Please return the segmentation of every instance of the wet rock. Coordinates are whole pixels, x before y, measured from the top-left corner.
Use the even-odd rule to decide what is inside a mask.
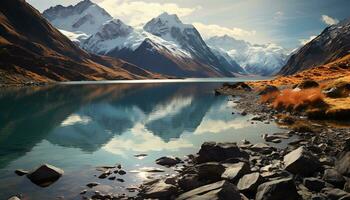
[[[261,184],[258,188],[255,200],[296,200],[300,199],[300,197],[297,191],[296,187],[292,178],[284,178],[286,179],[282,179],[268,182]]]
[[[87,192],[86,188],[85,190],[83,190],[79,193],[82,195],[87,193]]]
[[[15,170],[15,174],[17,174],[19,176],[23,176],[28,174],[29,172],[25,170],[20,169],[16,169],[18,170]]]
[[[119,170],[118,173],[120,175],[125,175],[126,173],[127,172],[123,170]]]
[[[232,164],[228,165],[228,166],[222,174],[221,177],[224,179],[228,180],[232,182],[238,181],[243,175],[248,173],[250,172],[250,168],[249,164],[248,164],[244,162],[239,162],[241,163]]]
[[[350,151],[341,153],[339,158],[336,162],[335,167],[338,172],[345,176],[350,177]]]
[[[236,186],[231,183],[227,181],[221,181],[214,183],[200,187],[182,194],[175,200],[192,200],[196,199],[207,200],[225,200],[229,199],[236,200],[241,200],[241,196],[240,193],[236,187]]]
[[[166,157],[162,157],[156,160],[156,162],[158,165],[167,166],[173,166],[181,162],[181,159],[180,159],[176,157],[168,156],[164,156]]]
[[[322,180],[317,178],[311,177],[309,178],[304,178],[303,183],[305,187],[312,191],[318,192],[322,190],[322,189],[326,187],[326,183]]]
[[[245,194],[255,194],[256,191],[258,187],[264,180],[260,173],[256,172],[255,173],[247,174],[242,177],[239,181],[237,185],[238,190],[239,190]]]
[[[284,159],[285,169],[290,172],[294,174],[299,174],[305,176],[311,175],[316,172],[321,168],[321,165],[316,157],[314,156],[303,147],[299,147],[299,148],[295,150],[284,156]]]
[[[109,180],[115,180],[116,178],[116,176],[112,176],[107,179]]]
[[[259,95],[265,95],[271,93],[279,92],[279,89],[275,86],[271,85],[267,85],[266,87],[262,89],[259,93]]]
[[[90,183],[89,183],[86,185],[87,187],[92,188],[101,184],[96,182],[92,182]]]
[[[324,188],[321,192],[325,195],[327,199],[332,200],[338,200],[349,195],[350,194],[340,189],[336,188]]]
[[[262,143],[259,143],[254,145],[249,149],[255,152],[261,153],[264,154],[269,154],[273,152],[274,150],[274,148],[266,144]]]
[[[107,178],[108,176],[112,174],[112,171],[110,170],[108,170],[104,172],[98,176],[98,178],[103,179]]]
[[[27,176],[33,183],[42,187],[46,187],[52,184],[58,180],[64,173],[65,172],[61,169],[51,165],[45,164],[44,164],[28,174],[27,175]]]
[[[218,163],[214,162],[211,162],[207,163],[203,163],[195,166],[196,169],[198,173],[199,179],[210,180],[215,180],[215,181],[219,180],[222,174],[225,170],[225,167],[222,165]]]
[[[125,182],[125,180],[121,178],[117,178],[116,180],[120,182]]]
[[[141,188],[140,195],[142,198],[159,199],[171,199],[177,192],[177,187],[176,187],[173,185],[165,183],[163,180],[154,180],[147,183],[143,184]]]
[[[249,158],[249,154],[244,151],[241,150],[236,144],[237,143],[223,143],[207,142],[203,144],[202,145],[200,150],[198,153],[197,162],[199,163],[212,162],[218,162],[226,160],[230,158]]]
[[[326,169],[324,173],[323,180],[324,180],[329,183],[330,183],[335,186],[342,189],[343,188],[346,181],[344,177],[337,171],[334,169]]]

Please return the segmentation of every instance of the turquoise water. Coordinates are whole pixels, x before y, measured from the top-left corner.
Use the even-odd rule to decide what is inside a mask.
[[[25,199],[54,199],[59,196],[68,199],[80,199],[79,192],[85,188],[86,183],[93,181],[110,186],[98,188],[110,192],[125,192],[125,188],[141,183],[151,177],[156,177],[173,171],[154,164],[155,159],[165,155],[173,155],[182,157],[191,153],[196,153],[203,141],[227,141],[238,142],[245,139],[255,142],[261,142],[261,134],[282,131],[274,123],[268,124],[260,123],[252,124],[249,120],[252,116],[244,116],[233,114],[234,108],[232,97],[214,96],[213,89],[222,84],[218,82],[202,82],[145,83],[91,84],[70,84],[36,88],[14,89],[0,89],[0,199],[5,199],[11,195],[22,194]],[[14,174],[14,169],[32,169],[43,163],[48,163],[61,168],[65,171],[64,176],[48,188],[42,188],[33,184],[25,177],[20,177]],[[94,176],[99,174],[95,167],[106,165],[113,165],[119,162],[128,173],[124,177],[125,183],[99,179]],[[146,173],[141,170],[145,167],[156,167],[165,169],[166,173]],[[141,159],[133,155],[142,153],[149,155]]]

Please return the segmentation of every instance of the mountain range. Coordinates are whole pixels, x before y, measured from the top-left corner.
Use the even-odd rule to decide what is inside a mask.
[[[162,76],[151,73],[134,65],[118,59],[91,54],[81,49],[55,28],[36,10],[23,0],[1,0],[0,6],[0,83],[12,83],[21,84],[32,81],[41,82],[81,80],[125,79],[161,78]]]
[[[231,77],[240,74],[251,74],[270,75],[277,72],[285,63],[287,57],[285,51],[281,48],[271,45],[251,45],[250,43],[243,41],[246,46],[244,50],[244,56],[241,49],[234,45],[227,49],[220,48],[215,43],[215,37],[205,42],[197,29],[192,24],[185,24],[175,15],[164,13],[159,16],[152,19],[142,27],[131,27],[118,19],[114,19],[105,10],[89,0],[84,0],[76,5],[65,7],[60,5],[50,8],[43,12],[43,16],[64,33],[88,52],[122,59],[127,61],[149,71],[172,76],[183,77],[208,77],[219,76]],[[239,52],[243,54],[234,54],[234,51]],[[229,38],[225,35],[224,39]],[[235,40],[233,37],[228,39]]]
[[[311,68],[329,63],[350,54],[350,17],[337,24],[327,27],[321,34],[311,41],[304,46],[292,56],[287,63],[281,70],[279,73],[281,75],[290,75]]]

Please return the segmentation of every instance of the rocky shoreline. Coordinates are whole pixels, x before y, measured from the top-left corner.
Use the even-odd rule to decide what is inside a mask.
[[[190,199],[235,199],[276,200],[285,199],[289,200],[306,199],[318,200],[329,199],[334,200],[339,199],[343,200],[350,199],[350,129],[346,127],[339,128],[317,121],[308,120],[304,114],[284,111],[278,112],[272,109],[268,105],[259,103],[258,93],[243,84],[237,88],[223,87],[215,91],[215,95],[230,95],[230,100],[234,102],[241,115],[253,114],[252,122],[259,121],[266,123],[274,121],[288,130],[284,133],[269,133],[262,136],[266,142],[264,143],[253,144],[246,140],[237,143],[231,142],[224,143],[208,142],[204,143],[196,155],[188,155],[185,159],[169,156],[162,157],[156,160],[156,164],[174,169],[176,173],[152,180],[134,188],[129,188],[133,192],[137,192],[137,196],[128,196],[128,194],[105,194],[95,189],[100,183],[87,183],[87,189],[79,192],[82,199],[162,199],[166,200],[171,199],[185,200]],[[127,170],[121,169],[121,165],[99,168],[101,179],[115,179],[119,181],[124,181],[120,176],[126,174]],[[283,148],[276,148],[271,145],[291,138],[296,138]]]

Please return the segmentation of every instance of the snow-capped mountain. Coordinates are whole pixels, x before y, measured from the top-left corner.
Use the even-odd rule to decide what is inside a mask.
[[[43,12],[43,16],[47,19],[57,28],[65,31],[74,32],[81,32],[89,35],[93,34],[97,32],[101,25],[107,21],[112,19],[112,16],[103,9],[89,0],[85,0],[80,2],[74,6],[65,7],[61,5],[56,6],[48,9]]]
[[[218,70],[227,75],[228,75],[233,71],[228,71],[226,70],[233,66],[226,65],[230,63],[224,63],[220,62],[219,58],[213,53],[202,38],[200,34],[194,26],[189,24],[185,24],[181,22],[177,15],[171,15],[166,12],[148,22],[144,27],[144,30],[152,34],[162,38],[167,41],[173,42],[175,45],[189,53],[192,57],[201,62],[205,64],[210,65],[214,67]],[[237,69],[233,72],[237,72],[241,69]]]
[[[282,67],[285,63],[288,56],[288,54],[286,50],[274,44],[253,45],[248,42],[241,40],[237,40],[229,36],[225,35],[226,36],[216,36],[209,39],[206,42],[209,46],[215,49],[226,52],[229,56],[248,72],[252,74],[269,75],[277,73]]]
[[[278,74],[286,75],[290,75],[306,69],[329,63],[338,59],[350,53],[350,18],[344,20],[337,24],[327,27],[321,34],[298,50],[295,54],[291,56],[287,63]]]
[[[84,0],[76,5],[66,7],[60,6],[56,6],[44,11],[44,16],[73,41],[80,45],[83,49],[96,54],[120,58],[150,71],[172,76],[189,77],[234,76],[238,73],[242,73],[245,71],[223,51],[213,50],[206,45],[198,31],[191,25],[187,24],[183,24],[177,16],[164,13],[148,22],[143,28],[135,28],[127,25],[118,19],[114,19],[102,8],[88,0]]]

